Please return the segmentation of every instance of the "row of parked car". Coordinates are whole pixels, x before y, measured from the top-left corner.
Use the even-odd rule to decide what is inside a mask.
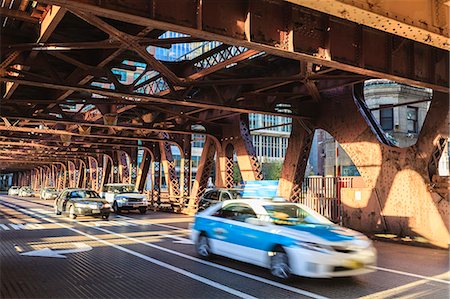
[[[57,196],[59,192],[54,188],[53,187],[49,187],[43,188],[37,191],[28,186],[12,186],[8,191],[8,195],[24,197],[39,197],[42,199],[46,200],[51,199],[55,199]]]
[[[66,212],[74,220],[77,216],[86,215],[100,216],[106,220],[109,216],[110,212],[120,213],[124,210],[137,210],[142,214],[146,213],[148,206],[148,202],[146,196],[135,191],[133,184],[106,184],[104,190],[100,194],[93,190],[80,188],[68,188],[58,192],[55,188],[49,187],[43,188],[38,192],[33,191],[30,187],[26,186],[23,187],[13,186],[9,189],[8,194],[26,197],[38,196],[42,199],[47,200],[55,200],[55,213],[59,215]]]

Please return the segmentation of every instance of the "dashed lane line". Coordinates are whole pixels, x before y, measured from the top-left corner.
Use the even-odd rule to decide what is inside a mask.
[[[327,297],[304,290],[293,287],[264,278],[244,272],[231,268],[210,262],[190,256],[180,252],[163,247],[150,243],[131,237],[118,233],[99,227],[91,227],[108,234],[114,235],[121,238],[127,239],[146,246],[163,251],[167,253],[206,265],[215,268],[244,277],[260,282],[304,296],[317,299],[328,299]],[[83,225],[85,224],[81,222],[76,223]]]

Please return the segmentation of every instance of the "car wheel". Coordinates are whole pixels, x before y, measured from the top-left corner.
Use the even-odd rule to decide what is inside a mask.
[[[209,243],[209,241],[205,233],[201,233],[197,239],[195,246],[196,246],[196,251],[197,253],[201,258],[208,259],[212,256],[211,249]]]
[[[121,210],[118,206],[117,202],[115,200],[113,204],[113,209],[116,214],[120,214]]]
[[[287,253],[284,251],[282,247],[277,247],[274,251],[270,261],[270,270],[272,275],[283,280],[287,279],[291,276],[291,272]]]
[[[73,205],[71,207],[70,205],[69,212],[69,217],[72,219],[76,219],[77,215],[75,213],[75,209]]]
[[[60,212],[58,208],[55,204],[54,208],[56,216],[57,215],[61,215],[61,210]]]
[[[140,207],[139,210],[140,214],[145,214],[147,212],[147,208],[145,207]]]
[[[110,214],[108,213],[106,214],[102,214],[101,217],[102,219],[107,220],[108,219]]]

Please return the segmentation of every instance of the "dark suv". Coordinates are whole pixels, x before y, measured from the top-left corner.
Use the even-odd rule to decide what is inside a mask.
[[[244,189],[213,189],[215,190],[210,190],[206,191],[204,195],[200,198],[198,205],[198,212],[202,211],[211,206],[217,203],[222,201],[234,199],[238,199],[242,198],[243,190]]]

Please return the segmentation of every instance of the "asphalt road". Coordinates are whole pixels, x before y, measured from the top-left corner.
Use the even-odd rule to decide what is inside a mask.
[[[65,216],[56,216],[53,212],[52,201],[0,195],[0,298],[237,298],[450,298],[449,256],[447,251],[374,241],[378,254],[378,263],[376,272],[352,278],[332,279],[311,279],[296,277],[290,281],[281,283],[274,280],[266,269],[220,257],[207,261],[198,259],[188,237],[188,226],[192,218],[184,215],[156,212],[149,212],[144,215],[134,212],[111,216],[108,222],[94,217],[79,217],[74,221]]]

